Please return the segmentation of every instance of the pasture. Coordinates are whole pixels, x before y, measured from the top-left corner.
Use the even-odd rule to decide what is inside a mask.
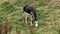
[[[60,30],[60,0],[0,0],[0,30],[2,30],[2,34],[6,34],[4,32],[5,31],[4,27],[6,24],[7,29],[9,27],[11,27],[11,31],[10,29],[9,32],[7,34],[59,34]],[[23,7],[25,4],[29,4],[35,6],[36,10],[37,10],[37,14],[39,23],[39,27],[35,28],[37,27],[30,27],[29,24],[30,26],[29,21],[29,17],[28,20],[28,25],[25,25],[23,21],[24,20],[23,15]],[[3,3],[5,2],[9,2],[11,3],[3,4]],[[1,23],[3,27],[1,29]]]

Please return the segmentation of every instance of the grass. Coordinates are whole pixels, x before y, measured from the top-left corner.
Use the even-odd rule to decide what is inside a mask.
[[[60,28],[60,5],[58,4],[56,5],[56,4],[55,5],[52,2],[49,2],[49,3],[43,3],[43,0],[41,5],[41,1],[39,0],[37,1],[37,0],[33,0],[34,1],[26,2],[26,3],[23,3],[23,1],[25,2],[24,0],[21,0],[22,2],[19,6],[17,4],[14,4],[13,3],[12,4],[8,6],[8,8],[6,7],[1,8],[1,5],[3,2],[6,1],[6,0],[0,0],[0,22],[3,23],[3,24],[6,23],[6,19],[9,16],[9,19],[8,19],[9,21],[8,22],[9,25],[11,25],[12,28],[12,30],[11,30],[11,34],[16,34],[15,32],[17,31],[15,31],[16,30],[16,26],[19,26],[20,30],[22,34],[31,34],[31,31],[30,31],[30,26],[27,27],[24,24],[22,24],[23,23],[23,18],[22,19],[23,11],[22,9],[24,4],[25,4],[27,3],[33,5],[36,7],[36,10],[37,10],[37,16],[38,16],[39,26],[38,28],[36,28],[35,27],[33,28],[33,32],[34,34],[58,34]],[[54,3],[57,3],[54,1]],[[51,5],[51,3],[53,4]],[[57,5],[59,5],[58,7]],[[10,1],[10,0],[7,0]],[[50,1],[53,1],[53,0]],[[11,0],[12,1],[12,0]],[[28,0],[29,1],[29,0]],[[39,1],[40,1],[40,2]],[[39,5],[40,4],[40,5]],[[4,6],[4,5],[3,5]]]

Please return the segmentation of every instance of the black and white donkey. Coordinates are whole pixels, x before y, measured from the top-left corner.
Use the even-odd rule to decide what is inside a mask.
[[[25,22],[27,25],[27,15],[31,15],[31,27],[32,25],[32,20],[34,20],[35,26],[38,27],[38,21],[36,13],[36,9],[32,6],[28,5],[25,5],[23,8],[23,16],[25,16]]]

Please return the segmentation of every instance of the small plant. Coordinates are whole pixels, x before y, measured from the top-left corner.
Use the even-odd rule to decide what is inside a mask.
[[[4,7],[8,7],[10,4],[11,3],[7,1],[3,3],[2,3],[1,7],[4,8]]]
[[[8,23],[5,23],[4,29],[4,31],[5,29],[4,34],[7,34],[9,29]]]
[[[30,29],[31,34],[34,34],[35,30],[34,26],[31,26]]]
[[[18,34],[21,34],[19,27],[17,25],[16,29],[16,33]]]
[[[2,23],[0,23],[0,34],[2,34]]]
[[[11,29],[12,31],[11,26],[10,24],[8,32],[10,33],[8,34],[11,34]]]

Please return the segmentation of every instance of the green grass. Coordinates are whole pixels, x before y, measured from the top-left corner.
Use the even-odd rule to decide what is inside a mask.
[[[1,8],[1,5],[3,2],[7,0],[0,0],[0,22],[2,22],[3,24],[6,22],[6,19],[8,15],[10,16],[10,19],[9,19],[10,21],[9,21],[9,25],[11,25],[12,26],[12,31],[11,31],[11,34],[17,34],[13,32],[15,31],[16,26],[19,26],[22,34],[30,34],[30,27],[27,27],[22,24],[23,21],[22,15],[23,15],[23,10],[22,9],[23,8],[24,4],[28,3],[28,4],[34,5],[36,7],[36,10],[37,10],[37,16],[38,16],[39,26],[38,28],[35,28],[34,34],[58,34],[58,32],[60,28],[60,23],[59,23],[60,22],[59,19],[60,19],[60,16],[59,16],[60,15],[59,12],[55,11],[55,9],[58,9],[59,10],[60,8],[59,8],[60,6],[57,7],[57,6],[51,5],[49,3],[43,3],[43,1],[42,2],[39,0],[37,1],[37,0],[32,0],[30,1],[28,0],[28,2],[25,3],[23,3],[24,0],[21,0],[23,2],[18,6],[18,4],[12,4],[7,7],[3,7],[3,8]],[[8,0],[8,1],[12,1],[12,0]],[[43,3],[42,5],[41,3]],[[39,6],[37,7],[37,6]],[[55,15],[55,14],[57,14]],[[54,19],[56,19],[54,20]],[[51,2],[50,2],[51,3]],[[23,3],[23,4],[22,3]],[[57,16],[58,15],[58,16]],[[53,24],[54,23],[54,24]]]

